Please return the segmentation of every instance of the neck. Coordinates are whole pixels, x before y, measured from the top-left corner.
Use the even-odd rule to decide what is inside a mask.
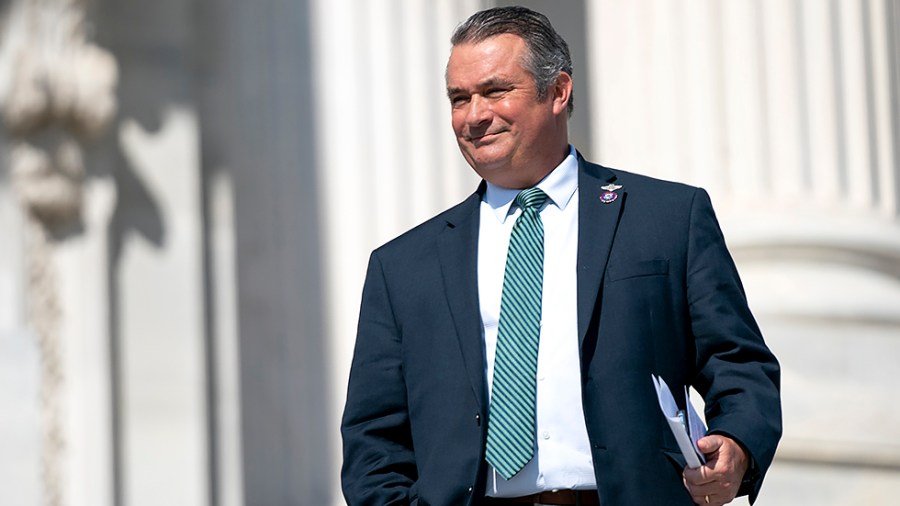
[[[498,186],[511,189],[523,189],[533,187],[542,180],[558,166],[559,166],[570,152],[569,144],[565,143],[561,148],[555,150],[547,156],[530,163],[528,167],[510,172],[515,176],[508,181],[491,181]]]

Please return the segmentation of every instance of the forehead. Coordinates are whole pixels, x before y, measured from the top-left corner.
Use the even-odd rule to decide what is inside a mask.
[[[527,73],[521,63],[526,47],[525,41],[516,35],[506,34],[501,34],[478,42],[464,43],[454,46],[451,52],[447,67],[447,87],[456,87],[474,84],[481,81],[492,79],[503,79],[507,80],[527,77]]]

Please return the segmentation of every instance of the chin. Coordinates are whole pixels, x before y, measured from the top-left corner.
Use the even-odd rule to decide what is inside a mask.
[[[466,157],[470,164],[474,166],[484,167],[489,170],[498,167],[508,165],[510,158],[507,152],[499,153],[487,146],[477,149],[467,151]]]
[[[479,160],[475,161],[470,161],[470,164],[478,175],[487,181],[500,186],[506,187],[504,175],[509,174],[509,166],[505,161],[485,160]]]
[[[479,171],[493,171],[506,165],[506,159],[496,157],[474,156],[467,157],[470,164]]]

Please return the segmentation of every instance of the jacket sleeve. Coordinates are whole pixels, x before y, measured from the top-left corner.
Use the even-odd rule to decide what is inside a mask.
[[[400,330],[394,318],[383,269],[376,252],[371,255],[361,304],[356,344],[352,362],[346,403],[341,426],[343,445],[342,490],[349,506],[409,504],[409,490],[416,479],[416,469],[411,439],[405,382],[402,364]]]
[[[697,375],[693,384],[705,399],[707,420],[710,432],[726,435],[737,441],[749,454],[753,465],[746,475],[739,494],[749,494],[751,503],[756,498],[766,471],[771,463],[782,431],[779,364],[767,346],[751,313],[735,266],[726,245],[707,193],[698,189],[692,202],[687,259],[687,291],[692,330],[696,345]]]

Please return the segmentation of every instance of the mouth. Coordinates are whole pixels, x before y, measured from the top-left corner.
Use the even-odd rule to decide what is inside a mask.
[[[491,132],[483,134],[479,136],[466,136],[466,140],[473,143],[479,143],[489,141],[503,133],[503,131],[499,131],[497,132]]]

